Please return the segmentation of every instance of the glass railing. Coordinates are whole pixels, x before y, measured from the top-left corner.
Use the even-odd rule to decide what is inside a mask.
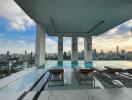
[[[27,68],[31,67],[35,65],[35,61],[33,60],[21,61],[23,60],[19,61],[14,60],[8,61],[9,60],[5,61],[0,61],[0,79],[1,79],[14,73],[24,70],[26,68]]]

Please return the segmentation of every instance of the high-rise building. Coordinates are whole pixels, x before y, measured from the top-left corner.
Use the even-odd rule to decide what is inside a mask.
[[[65,51],[63,55],[64,59],[66,59],[67,55],[67,53]]]
[[[121,56],[124,56],[125,54],[125,50],[121,50]]]
[[[104,52],[101,48],[101,55],[105,54],[104,53]]]
[[[117,46],[116,51],[118,57],[119,55],[119,46]]]
[[[97,54],[96,49],[93,49],[93,55],[96,56],[97,56]]]
[[[11,52],[7,51],[7,55],[8,57],[10,53]]]
[[[25,54],[26,56],[27,52],[25,49]]]

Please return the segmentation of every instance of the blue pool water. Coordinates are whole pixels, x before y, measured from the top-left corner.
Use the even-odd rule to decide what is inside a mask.
[[[59,67],[57,66],[64,67],[77,67],[77,66],[85,68],[90,67],[95,67],[101,69],[105,68],[103,67],[105,66],[109,66],[113,68],[122,68],[123,69],[132,68],[132,61],[93,61],[93,63],[84,63],[84,61],[78,61],[78,63],[76,64],[72,64],[71,61],[63,61],[63,64],[59,65],[58,65],[57,61],[46,61],[45,68],[47,69],[51,67]]]

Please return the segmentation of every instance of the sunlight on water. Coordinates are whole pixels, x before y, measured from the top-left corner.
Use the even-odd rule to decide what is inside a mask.
[[[123,69],[132,68],[132,61],[93,61],[93,63],[89,63],[89,66],[88,63],[85,63],[84,65],[84,61],[78,61],[78,64],[73,65],[72,66],[71,61],[63,61],[63,63],[62,67],[66,67],[64,68],[69,67],[70,67],[70,68],[74,66],[75,67],[80,67],[84,68],[91,67],[95,67],[101,69],[105,68],[104,67],[104,66],[108,66],[114,68],[122,68]],[[45,68],[56,67],[58,67],[57,61],[46,61]]]

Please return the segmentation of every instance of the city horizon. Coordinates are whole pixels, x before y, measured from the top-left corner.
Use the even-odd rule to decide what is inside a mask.
[[[123,50],[126,52],[132,52],[132,50],[129,51],[128,49],[128,51],[124,49],[120,49],[120,47],[119,46],[116,46],[114,50],[109,50],[107,51],[103,49],[98,50],[95,48],[92,49],[92,51],[95,50],[100,53],[101,52],[103,51],[105,53],[112,52],[116,52],[117,51],[117,47],[118,47],[119,47],[119,52]],[[20,53],[12,52],[8,50],[2,53],[0,51],[0,54],[7,54],[7,52],[10,52],[10,54],[25,54],[25,51],[27,52],[27,54],[33,53],[34,55],[35,53],[35,51],[30,51],[26,50],[23,51]],[[44,53],[51,54],[58,54],[57,50],[56,52],[46,52]],[[71,52],[71,50],[66,50],[68,51],[63,51],[63,53],[66,52]],[[78,52],[78,53],[84,51],[84,49],[83,49],[79,51]]]
[[[36,25],[34,21],[26,15],[18,5],[14,2],[10,0],[6,0],[2,2],[1,1],[0,18],[0,28],[1,26],[0,33],[0,43],[1,47],[0,49],[0,53],[5,53],[8,51],[9,51],[13,53],[24,53],[22,52],[26,50],[29,52],[35,52],[36,29]],[[109,51],[113,51],[117,45],[121,48],[119,49],[124,49],[127,51],[132,51],[132,44],[131,46],[132,40],[132,19],[130,19],[130,20],[108,31],[98,36],[93,36],[93,41],[92,45],[94,50],[95,48],[99,51],[104,48],[104,52]],[[57,37],[51,37],[47,35],[46,36],[46,52],[51,53],[56,53],[58,49],[57,48],[57,41],[58,41]],[[71,38],[64,37],[64,51],[68,51],[71,50]],[[82,51],[84,48],[84,40],[83,38],[79,38],[78,41],[78,51]],[[54,51],[53,49],[54,47]]]

